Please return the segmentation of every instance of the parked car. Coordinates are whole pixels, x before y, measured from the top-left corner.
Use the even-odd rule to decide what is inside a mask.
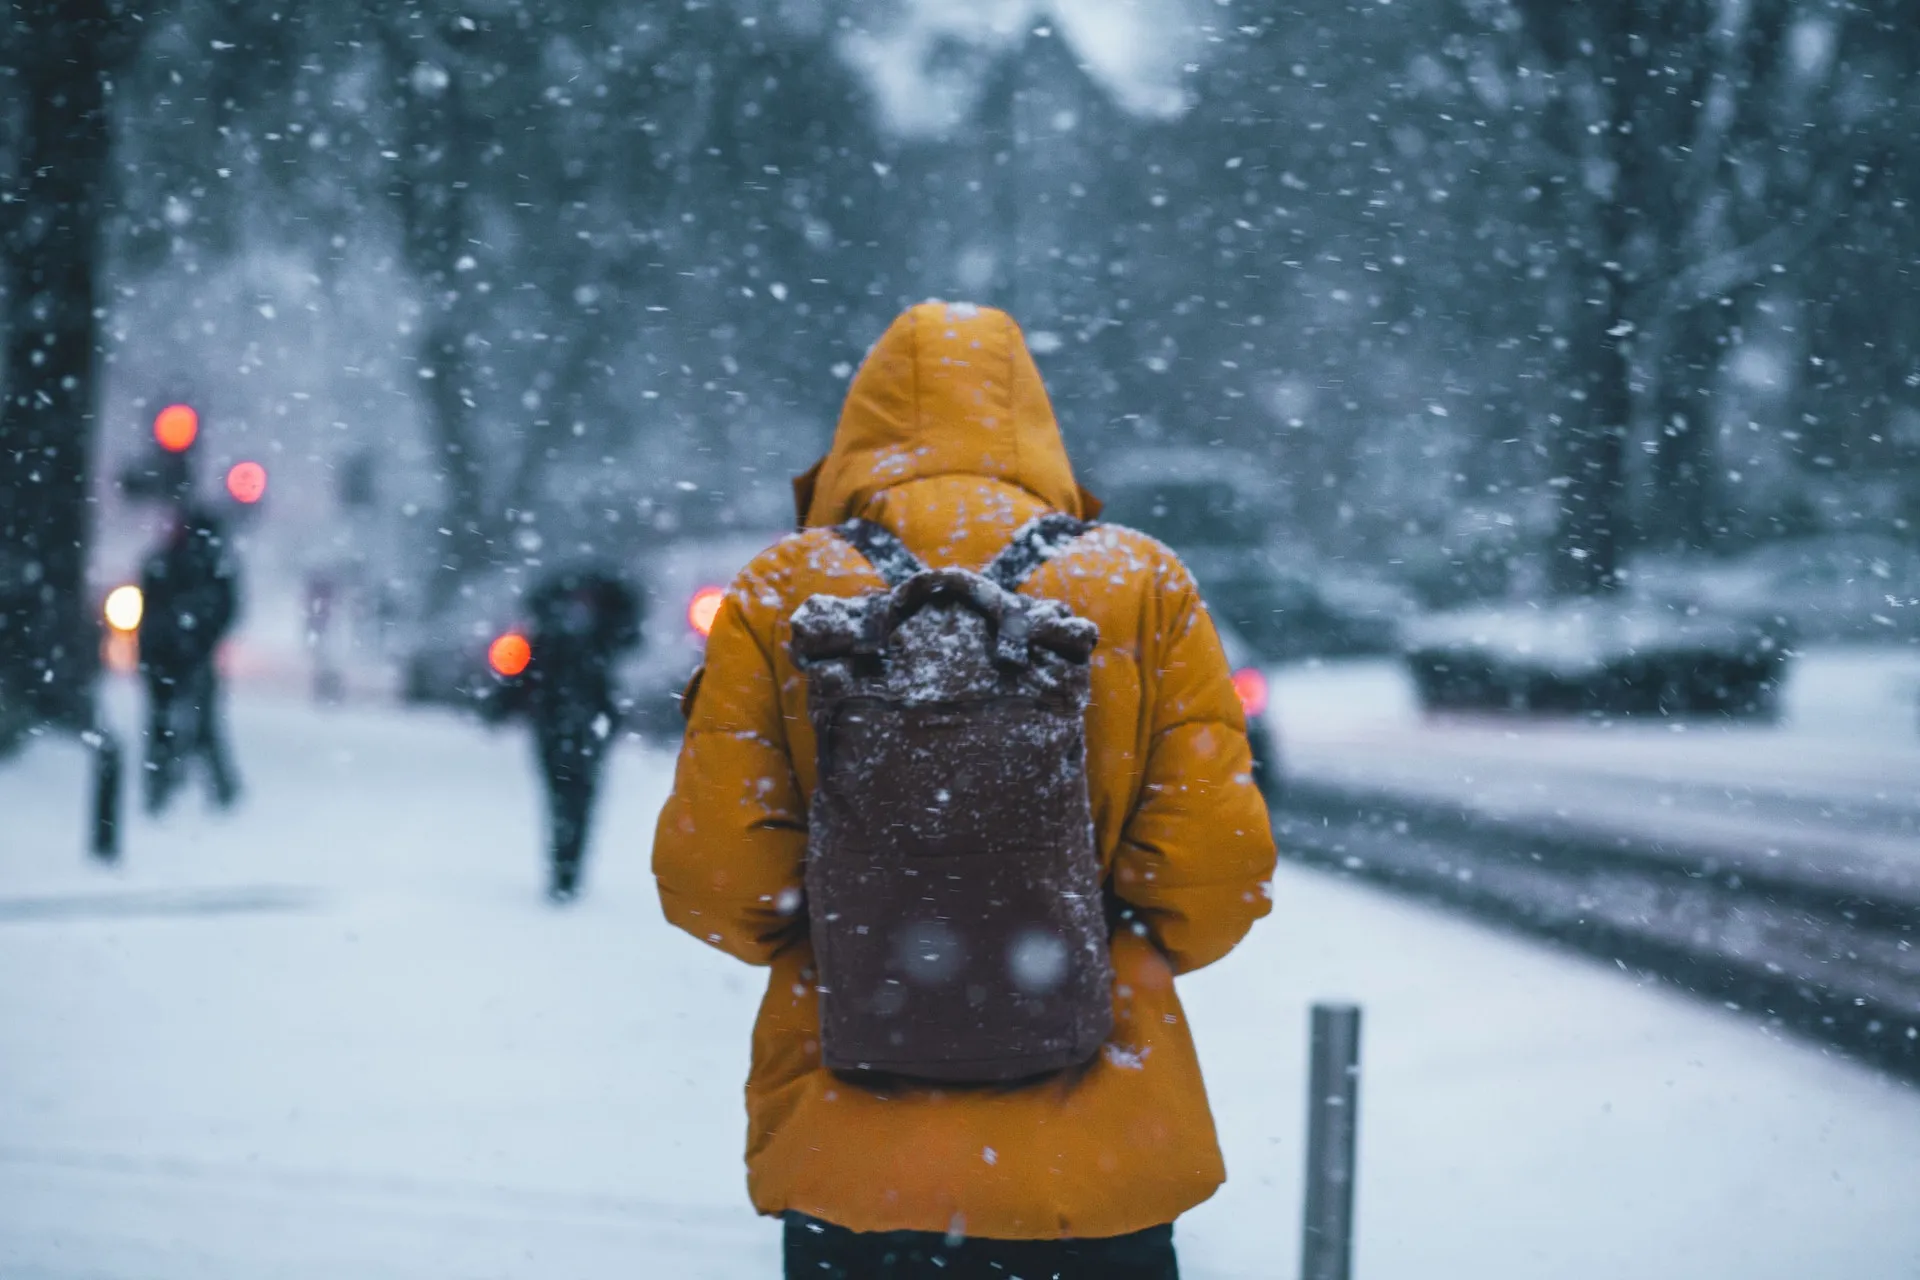
[[[1771,629],[1752,617],[1671,608],[1630,597],[1477,608],[1431,615],[1409,626],[1405,658],[1419,698],[1425,709],[1681,715],[1713,713],[1761,719],[1774,718],[1790,652]]]
[[[399,693],[403,703],[473,709],[490,686],[489,647],[502,633],[525,623],[521,595],[532,588],[532,572],[516,566],[463,583],[453,603],[435,618],[401,628]]]
[[[1256,461],[1233,451],[1162,448],[1127,451],[1095,470],[1096,490],[1106,503],[1105,518],[1152,535],[1176,551],[1193,574],[1216,620],[1228,621],[1261,660],[1279,662],[1317,656],[1392,652],[1397,648],[1398,628],[1412,602],[1405,594],[1358,574],[1336,573],[1273,544],[1269,471]]]
[[[1216,617],[1214,621],[1232,673],[1232,682],[1245,716],[1253,763],[1253,779],[1270,806],[1277,804],[1283,791],[1283,769],[1269,681],[1259,664],[1257,656],[1231,624]]]
[[[646,592],[649,608],[643,645],[621,668],[621,686],[630,702],[626,719],[629,729],[655,743],[678,743],[685,723],[679,699],[704,656],[705,642],[727,587],[747,563],[783,535],[774,531],[682,539],[667,543],[640,558],[635,570]]]
[[[1638,597],[1664,605],[1737,614],[1765,621],[1781,638],[1823,640],[1910,639],[1920,635],[1920,547],[1872,534],[1840,534],[1782,540],[1730,558],[1686,557],[1646,557],[1629,565],[1625,577],[1629,590]]]
[[[1400,651],[1405,627],[1420,611],[1416,597],[1400,585],[1361,571],[1348,570],[1342,566],[1323,564],[1311,570],[1301,570],[1311,583],[1327,622],[1321,634],[1326,638],[1315,656],[1372,655],[1394,654]]]

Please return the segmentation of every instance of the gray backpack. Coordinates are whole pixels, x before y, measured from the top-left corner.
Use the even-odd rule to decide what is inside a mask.
[[[888,530],[859,520],[836,531],[874,565],[890,589],[855,598],[815,596],[793,614],[791,652],[808,681],[808,706],[818,745],[818,784],[810,805],[806,889],[819,978],[823,1059],[830,1069],[950,1082],[998,1083],[1083,1064],[1099,1051],[1111,1028],[1109,939],[1087,782],[1084,720],[1097,627],[1057,602],[1017,594],[1027,575],[1086,531],[1085,523],[1055,513],[1028,524],[985,571],[928,570]]]

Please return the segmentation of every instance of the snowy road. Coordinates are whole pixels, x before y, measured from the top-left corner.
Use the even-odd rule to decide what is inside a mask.
[[[1796,659],[1779,724],[1497,716],[1421,717],[1397,663],[1370,662],[1282,673],[1277,681],[1289,752],[1289,785],[1280,821],[1285,843],[1302,859],[1651,970],[1920,1081],[1920,750],[1913,717],[1920,698],[1920,650],[1887,646],[1822,649]]]
[[[703,1276],[744,1279],[777,1274],[775,1229],[751,1216],[742,1193],[740,1089],[758,975],[669,931],[659,919],[644,861],[670,761],[636,747],[617,755],[587,900],[562,913],[539,901],[534,798],[524,743],[441,717],[356,709],[322,713],[266,695],[238,702],[236,743],[251,790],[241,813],[131,823],[124,868],[105,873],[80,860],[81,758],[71,746],[47,743],[0,767],[0,1275],[10,1280]],[[1358,997],[1367,1008],[1358,1245],[1360,1276],[1506,1277],[1910,1280],[1920,1269],[1920,1093],[1658,986],[1301,871],[1282,869],[1274,915],[1237,955],[1185,984],[1222,1127],[1232,1182],[1179,1230],[1190,1277],[1290,1276],[1297,1232],[1306,1004],[1315,997]]]

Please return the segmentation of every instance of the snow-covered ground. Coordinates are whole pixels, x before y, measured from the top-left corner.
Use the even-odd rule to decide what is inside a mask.
[[[0,767],[0,1277],[121,1280],[763,1277],[777,1274],[777,1229],[751,1216],[742,1192],[740,1091],[759,976],[663,926],[645,867],[653,817],[670,776],[667,756],[630,746],[615,757],[585,901],[561,912],[539,900],[535,795],[525,742],[448,718],[362,707],[317,712],[279,693],[240,692],[235,741],[250,791],[240,812],[218,817],[192,803],[161,824],[132,820],[122,869],[101,871],[81,859],[82,759],[70,744],[44,743]],[[1297,1246],[1307,1004],[1316,997],[1357,997],[1366,1008],[1357,1274],[1385,1277],[1909,1280],[1920,1271],[1920,1093],[1655,984],[1309,873],[1282,869],[1274,914],[1235,956],[1186,982],[1233,1180],[1180,1227],[1186,1275],[1202,1278],[1291,1275]],[[1373,719],[1360,693],[1391,701],[1391,683],[1378,671],[1287,678],[1280,695],[1332,738],[1427,732],[1389,706]]]

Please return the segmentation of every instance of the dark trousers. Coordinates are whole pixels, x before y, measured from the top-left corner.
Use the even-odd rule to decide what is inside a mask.
[[[1179,1280],[1171,1224],[1112,1238],[1023,1241],[969,1238],[954,1240],[942,1234],[914,1232],[858,1233],[801,1214],[789,1213],[784,1218],[784,1273],[787,1280]]]
[[[149,668],[145,671],[149,706],[145,786],[148,809],[157,812],[166,806],[189,764],[197,757],[206,763],[214,799],[223,806],[233,803],[239,790],[220,721],[218,680],[210,662],[179,669]]]
[[[551,859],[554,887],[571,892],[577,881],[606,745],[591,724],[576,722],[560,724],[535,723],[538,758],[547,786]]]

